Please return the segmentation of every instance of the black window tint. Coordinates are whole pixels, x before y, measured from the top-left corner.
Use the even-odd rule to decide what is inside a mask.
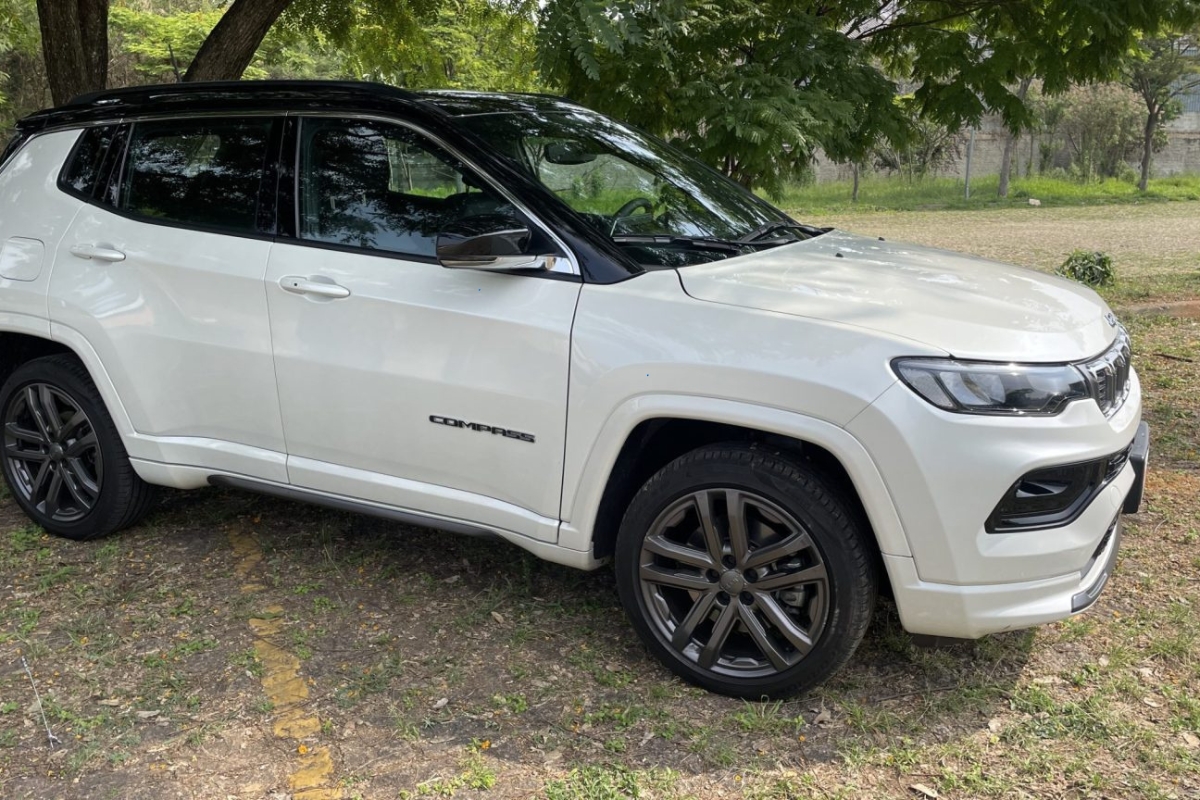
[[[95,196],[98,185],[108,176],[102,168],[107,153],[115,137],[116,126],[100,126],[84,129],[63,172],[62,181],[65,187],[76,193],[89,198]]]
[[[304,119],[301,129],[301,159],[299,181],[299,234],[305,239],[427,257],[434,257],[437,233],[453,223],[476,217],[502,218],[519,216],[512,205],[486,188],[460,162],[411,130],[400,126],[350,120]]]
[[[258,206],[272,124],[269,118],[244,120],[185,120],[139,123],[134,126],[126,161],[120,206],[125,210],[146,217],[241,232],[255,232]]]

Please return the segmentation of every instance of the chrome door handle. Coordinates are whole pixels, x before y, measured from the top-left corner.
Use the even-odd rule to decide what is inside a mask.
[[[70,252],[77,257],[89,260],[94,260],[108,262],[120,262],[126,259],[125,253],[107,244],[76,244],[70,248]]]
[[[287,291],[298,294],[305,294],[332,299],[338,299],[347,297],[351,294],[351,290],[327,280],[313,279],[297,276],[284,276],[279,282],[282,288]]]

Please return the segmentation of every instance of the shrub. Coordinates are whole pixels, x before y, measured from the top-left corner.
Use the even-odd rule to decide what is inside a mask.
[[[1058,275],[1070,278],[1090,286],[1108,286],[1114,282],[1116,276],[1111,255],[1098,251],[1075,250],[1069,256],[1055,271]]]

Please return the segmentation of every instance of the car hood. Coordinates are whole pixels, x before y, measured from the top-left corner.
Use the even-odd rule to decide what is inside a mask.
[[[1093,291],[1077,283],[1043,273],[953,252],[870,238],[834,230],[812,239],[718,262],[679,269],[684,290],[695,299],[844,323],[920,342],[961,358],[1047,362],[1081,360],[1102,352],[1116,336],[1106,305]]]

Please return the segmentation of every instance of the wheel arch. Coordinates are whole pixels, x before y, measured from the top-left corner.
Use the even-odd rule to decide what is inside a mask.
[[[12,331],[0,331],[0,385],[7,381],[17,368],[31,360],[52,355],[72,355],[78,358],[78,354],[64,344],[26,332]]]
[[[119,434],[128,449],[130,444],[130,439],[135,432],[131,421],[111,379],[99,357],[86,338],[73,329],[62,325],[51,323],[46,331],[16,330],[10,329],[0,330],[0,385],[7,379],[18,366],[32,359],[48,355],[62,354],[71,355],[80,361],[98,391]]]
[[[568,518],[562,528],[559,545],[590,551],[599,560],[611,555],[622,516],[634,494],[653,473],[685,452],[713,443],[731,441],[757,443],[815,462],[862,512],[879,554],[912,556],[899,517],[883,479],[865,448],[844,428],[805,415],[745,403],[690,397],[640,397],[618,410],[608,419],[582,470]]]

